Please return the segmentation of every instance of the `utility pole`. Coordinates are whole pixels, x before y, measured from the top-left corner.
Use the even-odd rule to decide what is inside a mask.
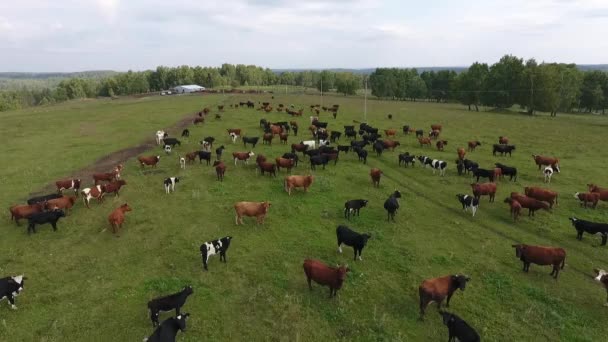
[[[530,106],[530,115],[534,115],[534,74],[531,74],[531,83]]]
[[[367,122],[367,118],[366,120],[367,114],[367,94],[368,76],[370,75],[366,75],[365,80],[365,84],[364,101],[364,122]]]
[[[320,73],[320,83],[321,87],[320,85],[321,90],[320,88],[321,94],[321,107],[323,104],[323,87],[322,80],[322,76]]]

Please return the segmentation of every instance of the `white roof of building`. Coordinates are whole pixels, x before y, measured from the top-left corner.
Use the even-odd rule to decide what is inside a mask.
[[[181,88],[195,90],[200,89],[204,89],[204,87],[197,85],[181,85],[179,86],[174,87],[177,88]]]

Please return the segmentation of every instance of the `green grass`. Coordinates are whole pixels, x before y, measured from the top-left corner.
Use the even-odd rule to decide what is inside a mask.
[[[469,112],[455,104],[368,101],[368,122],[381,129],[399,128],[405,124],[426,129],[433,123],[444,124],[443,138],[450,142],[445,152],[419,148],[414,137],[399,135],[401,147],[378,158],[370,153],[367,166],[358,162],[352,153],[341,155],[338,165],[315,171],[316,180],[308,194],[298,191],[289,198],[282,188],[283,172],[276,178],[258,176],[252,167],[229,163],[224,183],[216,182],[214,169],[198,163],[180,171],[176,155],[198,149],[198,140],[210,134],[227,147],[225,161],[233,151],[246,151],[241,144],[230,144],[225,129],[240,127],[248,136],[260,136],[259,120],[263,117],[273,121],[290,120],[283,114],[228,108],[220,121],[211,116],[204,125],[190,127],[191,135],[169,158],[162,154],[158,173],[142,173],[133,158],[126,163],[123,177],[128,183],[118,200],[111,197],[87,210],[79,201],[72,215],[60,222],[56,234],[46,225],[34,236],[27,236],[24,226],[17,228],[5,212],[0,227],[4,231],[0,245],[0,275],[25,273],[29,279],[13,313],[5,302],[0,304],[0,341],[77,341],[138,340],[152,333],[145,303],[151,298],[176,291],[188,283],[195,288],[184,309],[192,315],[181,341],[233,341],[254,340],[299,341],[444,340],[448,335],[432,303],[423,322],[419,321],[417,287],[423,279],[462,272],[473,278],[465,292],[456,293],[449,308],[474,326],[485,341],[600,341],[608,331],[604,289],[589,277],[594,267],[608,268],[607,247],[599,247],[599,238],[587,236],[579,243],[567,217],[572,216],[608,222],[606,202],[594,210],[581,208],[571,194],[592,182],[608,185],[605,163],[606,118],[591,116],[532,117],[508,113]],[[153,97],[135,100],[74,102],[0,114],[2,152],[0,160],[3,189],[0,205],[5,208],[25,200],[29,193],[90,164],[107,153],[138,144],[203,106],[253,99],[306,107],[320,101],[320,97],[271,95]],[[500,181],[496,203],[490,204],[485,197],[475,218],[461,212],[455,193],[470,193],[470,178],[455,175],[456,148],[475,138],[484,144],[468,157],[487,167],[498,161],[519,167],[520,177],[517,182]],[[555,155],[561,158],[562,173],[554,175],[551,187],[560,192],[559,205],[552,213],[540,212],[513,225],[504,198],[528,185],[542,185],[541,175],[532,162],[531,153]],[[549,275],[550,267],[533,266],[526,275],[510,244],[520,242],[564,247],[567,251],[566,267],[556,283]],[[336,299],[328,299],[328,289],[316,285],[309,293],[301,266],[304,258],[316,258],[331,264],[348,263],[352,271]],[[335,229],[339,223],[373,235],[363,254],[364,261],[352,262],[352,249],[346,247],[342,256],[336,252]],[[449,161],[448,176],[441,178],[420,167],[404,169],[397,166],[397,153],[408,151]],[[273,202],[265,226],[256,226],[253,219],[245,219],[245,226],[235,226],[232,203],[243,200]],[[337,96],[323,98],[323,104],[341,104],[338,120],[323,116],[333,130],[363,119],[362,100]],[[202,242],[228,235],[234,236],[225,264],[212,257],[208,272],[203,272],[198,248]],[[107,214],[127,200],[131,207],[119,239],[108,232]],[[403,195],[396,223],[387,223],[382,203],[396,187]],[[344,201],[356,198],[370,199],[369,206],[348,224],[341,215]],[[512,158],[491,156],[491,146],[499,135],[507,135],[517,147]],[[254,150],[273,159],[289,149],[276,141],[270,147],[260,144]],[[183,177],[174,194],[165,196],[161,179],[176,175]],[[379,190],[371,187],[369,168],[378,167],[385,171]],[[307,116],[298,119],[301,136],[289,138],[291,143],[309,138]],[[305,162],[293,174],[310,173]],[[160,148],[143,154],[160,154]]]

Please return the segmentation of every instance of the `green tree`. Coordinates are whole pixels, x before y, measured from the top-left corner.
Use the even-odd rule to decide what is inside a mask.
[[[491,66],[486,80],[484,96],[482,98],[482,103],[486,105],[501,108],[510,108],[516,103],[526,103],[520,100],[522,96],[527,96],[526,90],[522,91],[521,87],[523,78],[524,68],[523,60],[511,55],[505,55],[499,61]],[[529,78],[533,81],[533,77]],[[530,87],[525,88],[530,90]]]
[[[489,71],[488,64],[476,62],[470,66],[467,71],[462,72],[457,78],[457,92],[459,101],[463,104],[468,106],[468,110],[471,110],[471,106],[473,105],[476,111],[479,111],[479,105],[481,101],[481,96],[486,79],[488,77]]]
[[[339,72],[341,73],[336,73],[335,78],[335,85],[337,92],[341,93],[345,95],[355,95],[357,90],[360,88],[361,81],[357,76],[352,73],[348,72]]]

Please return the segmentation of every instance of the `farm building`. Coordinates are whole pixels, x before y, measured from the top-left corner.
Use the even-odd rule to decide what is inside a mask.
[[[181,86],[177,86],[174,88],[174,92],[179,94],[182,93],[189,93],[201,91],[205,90],[205,88],[201,86],[197,85],[179,85]]]

